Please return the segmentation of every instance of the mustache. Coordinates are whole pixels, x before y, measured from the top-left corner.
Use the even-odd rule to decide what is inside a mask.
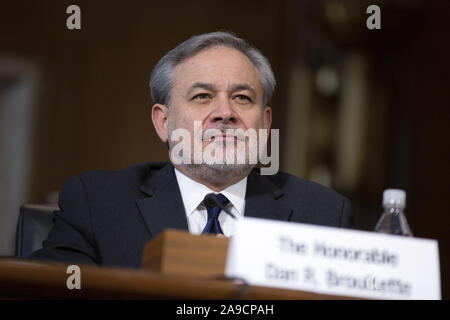
[[[232,137],[239,141],[244,141],[246,140],[246,136],[245,132],[242,128],[224,127],[219,127],[217,128],[209,128],[204,131],[202,135],[202,140],[211,141],[212,137],[225,135],[228,137]]]

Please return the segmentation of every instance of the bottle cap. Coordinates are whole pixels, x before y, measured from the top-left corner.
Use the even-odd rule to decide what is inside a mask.
[[[383,203],[382,201],[383,206],[389,205],[393,205],[402,207],[406,207],[406,193],[404,190],[398,189],[385,189],[383,193]]]

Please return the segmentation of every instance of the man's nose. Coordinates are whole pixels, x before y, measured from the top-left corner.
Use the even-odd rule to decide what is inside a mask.
[[[231,101],[227,98],[223,97],[219,99],[218,99],[216,104],[215,104],[213,112],[211,114],[211,120],[214,122],[219,122],[229,123],[227,122],[236,123],[237,121],[237,116],[234,110]]]

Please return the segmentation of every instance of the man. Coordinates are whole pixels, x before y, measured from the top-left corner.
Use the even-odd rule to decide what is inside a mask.
[[[88,172],[71,178],[65,185],[60,195],[59,203],[60,211],[55,213],[55,223],[42,249],[32,254],[31,258],[55,260],[67,262],[136,267],[140,266],[144,244],[167,228],[184,229],[194,234],[211,233],[232,237],[236,220],[246,216],[340,227],[352,227],[352,208],[348,199],[329,189],[284,173],[261,175],[254,163],[250,163],[251,145],[249,138],[231,130],[270,132],[272,112],[268,105],[275,86],[275,79],[269,63],[263,55],[240,38],[225,32],[216,32],[192,37],[165,55],[153,70],[150,83],[152,97],[155,103],[152,109],[152,120],[158,136],[169,146],[170,163],[153,163],[138,165],[117,172],[101,171]],[[230,160],[236,160],[240,151],[249,151],[244,157],[244,162],[222,161],[229,150],[235,151]],[[177,142],[186,144],[181,162],[176,152]],[[209,150],[216,161],[204,161],[204,152],[192,149]],[[184,130],[184,141],[177,139],[179,130]],[[206,134],[213,128],[217,134]]]

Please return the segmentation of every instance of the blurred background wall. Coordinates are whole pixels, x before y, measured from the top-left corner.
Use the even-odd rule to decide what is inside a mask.
[[[450,76],[450,54],[448,17],[450,13],[449,1],[392,0],[386,1],[303,0],[115,1],[98,1],[4,0],[0,13],[0,255],[13,255],[15,228],[20,205],[26,203],[55,203],[58,191],[70,176],[92,169],[120,169],[139,162],[168,160],[167,151],[154,132],[150,118],[151,100],[148,85],[150,72],[161,56],[180,42],[195,34],[225,29],[233,31],[259,48],[270,59],[278,81],[276,93],[271,104],[274,111],[273,128],[280,128],[281,170],[324,184],[350,197],[355,208],[357,228],[372,231],[381,213],[382,189],[396,187],[407,190],[407,217],[415,236],[438,239],[440,248],[443,297],[450,298],[450,205],[448,201],[450,174],[449,164]],[[366,9],[371,3],[381,7],[381,30],[368,30]],[[75,3],[81,8],[81,30],[68,30],[66,8]]]

